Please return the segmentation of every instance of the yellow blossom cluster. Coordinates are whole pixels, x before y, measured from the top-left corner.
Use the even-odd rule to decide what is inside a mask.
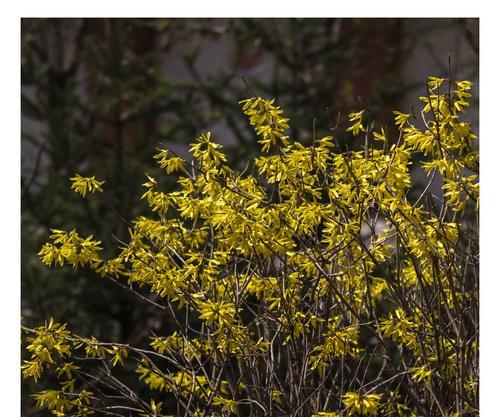
[[[58,390],[41,392],[36,398],[40,406],[65,416],[77,408],[82,416],[89,414],[87,400],[97,409],[108,400],[113,408],[128,404],[130,415],[161,416],[168,402],[137,398],[117,381],[111,370],[121,364],[134,364],[139,378],[152,391],[176,399],[178,415],[205,416],[352,416],[387,415],[403,417],[477,412],[477,217],[479,202],[477,135],[461,116],[469,104],[472,83],[430,77],[420,114],[395,112],[394,126],[366,129],[363,110],[349,115],[348,139],[365,132],[367,145],[363,151],[343,151],[338,143],[337,133],[307,142],[292,141],[285,135],[289,121],[273,100],[254,98],[242,101],[244,111],[262,146],[262,154],[254,159],[253,171],[238,173],[228,166],[223,149],[210,133],[202,133],[190,148],[192,161],[184,160],[168,149],[160,149],[155,160],[169,174],[179,172],[176,190],[165,193],[156,179],[148,175],[142,199],[151,210],[151,215],[130,221],[130,237],[110,260],[100,258],[100,242],[72,231],[54,230],[39,254],[45,265],[86,267],[131,289],[171,318],[162,335],[151,335],[149,349],[82,338],[53,323],[33,330],[27,349],[33,356],[23,366],[24,377],[40,378],[45,368],[72,382]],[[122,395],[111,399],[81,389],[75,400],[67,394],[92,381],[91,372],[80,371],[87,358],[105,367],[93,383],[115,388]],[[102,182],[77,176],[72,187],[84,196],[88,192],[101,191]],[[429,176],[421,189],[414,187],[411,166],[418,164]],[[439,176],[442,184],[439,197],[428,191]]]

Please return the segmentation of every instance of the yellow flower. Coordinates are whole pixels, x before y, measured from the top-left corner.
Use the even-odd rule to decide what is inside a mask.
[[[417,381],[418,382],[423,382],[427,387],[430,383],[430,379],[432,375],[432,371],[428,370],[426,365],[423,366],[410,368],[408,369],[413,373],[411,378]]]
[[[75,174],[75,176],[69,179],[73,182],[72,183],[71,188],[82,196],[85,197],[86,194],[89,193],[93,194],[96,191],[102,192],[103,190],[101,186],[103,185],[105,181],[100,181],[96,180],[94,176],[90,177],[83,177],[79,174]]]
[[[284,145],[288,145],[288,137],[283,134],[289,127],[287,118],[282,117],[283,110],[273,104],[275,100],[266,100],[259,97],[240,101],[243,106],[243,111],[249,118],[250,124],[254,127],[257,134],[263,138],[258,142],[262,144],[262,151],[267,152],[276,144],[278,138]]]
[[[161,168],[165,169],[168,175],[169,174],[182,168],[184,163],[183,159],[179,157],[175,156],[170,156],[168,150],[158,149],[159,153],[154,156]]]
[[[364,132],[366,130],[362,123],[362,119],[364,111],[363,109],[362,111],[348,114],[348,118],[350,122],[354,122],[353,125],[346,129],[346,131],[352,131],[352,132],[356,137],[360,132]]]
[[[363,415],[372,415],[377,414],[378,410],[380,406],[380,402],[381,394],[369,394],[363,395],[352,392],[348,392],[342,396],[342,400],[347,410],[348,415],[352,415],[356,413]]]

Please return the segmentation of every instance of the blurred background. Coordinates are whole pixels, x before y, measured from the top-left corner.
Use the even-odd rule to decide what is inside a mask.
[[[149,331],[166,332],[164,317],[124,289],[81,269],[47,269],[35,255],[48,237],[50,228],[79,230],[82,235],[92,234],[104,244],[103,256],[114,256],[115,238],[127,240],[127,226],[115,211],[128,220],[149,211],[139,198],[146,173],[157,176],[166,191],[175,186],[175,177],[160,172],[152,158],[161,142],[185,156],[190,143],[202,132],[210,130],[218,142],[224,144],[232,166],[244,167],[248,159],[259,150],[256,139],[241,112],[238,101],[256,95],[276,99],[290,119],[290,136],[307,144],[311,142],[314,120],[318,136],[329,134],[331,128],[341,121],[337,134],[341,134],[347,113],[367,108],[377,127],[391,124],[393,109],[409,113],[419,95],[425,95],[425,80],[428,75],[443,76],[474,81],[475,104],[467,114],[478,132],[479,19],[23,19],[21,36],[22,106],[21,166],[22,318],[27,325],[38,325],[50,316],[61,322],[69,322],[71,330],[84,336],[139,345],[146,343]],[[77,172],[106,180],[104,198],[81,198],[70,190],[69,178]],[[38,415],[29,396],[35,388],[23,381],[23,416]],[[416,184],[426,179],[417,171],[414,176]],[[360,144],[349,142],[347,146],[354,148]],[[38,389],[51,383],[46,379]]]

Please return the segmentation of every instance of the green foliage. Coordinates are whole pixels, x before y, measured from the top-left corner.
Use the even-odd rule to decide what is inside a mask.
[[[100,255],[100,241],[55,229],[39,255],[46,265],[84,267],[126,287],[167,316],[162,335],[152,334],[149,348],[82,337],[53,322],[34,329],[25,328],[30,356],[23,366],[24,378],[38,378],[50,371],[62,387],[34,395],[41,407],[49,407],[55,415],[69,415],[74,408],[82,416],[90,410],[121,410],[128,415],[160,416],[165,411],[194,416],[356,416],[379,415],[409,416],[478,414],[478,263],[477,217],[479,202],[477,137],[462,117],[470,96],[471,83],[430,77],[420,116],[395,112],[395,128],[370,132],[363,124],[363,111],[349,115],[351,137],[364,133],[365,150],[342,151],[335,136],[312,137],[308,146],[285,136],[289,121],[275,102],[256,97],[241,102],[263,150],[250,169],[239,173],[228,166],[226,154],[210,133],[201,134],[191,147],[192,160],[184,160],[171,149],[160,149],[156,162],[169,173],[178,172],[177,189],[166,192],[154,177],[148,176],[143,197],[150,210],[149,216],[139,216],[129,224],[129,242],[119,241],[116,253],[107,259]],[[429,185],[412,201],[410,166],[414,161],[429,173]],[[140,396],[117,376],[119,368],[133,372],[148,389],[148,397]],[[427,192],[438,174],[443,177],[442,197]],[[77,181],[83,185],[96,179],[79,177]]]

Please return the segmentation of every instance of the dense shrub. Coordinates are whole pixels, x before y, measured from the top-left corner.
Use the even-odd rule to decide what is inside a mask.
[[[351,136],[363,135],[364,151],[349,151],[336,142],[335,127],[331,136],[310,139],[308,147],[286,136],[289,121],[275,102],[255,97],[241,103],[263,151],[242,173],[228,167],[227,158],[210,133],[202,134],[191,146],[191,162],[162,146],[155,158],[167,174],[180,173],[176,191],[164,192],[156,179],[148,175],[142,199],[152,208],[150,217],[140,217],[129,223],[130,241],[117,241],[118,251],[113,259],[101,259],[101,243],[92,236],[80,236],[77,231],[52,230],[51,241],[41,248],[39,256],[46,265],[91,269],[135,293],[138,297],[168,314],[163,334],[151,334],[150,347],[139,347],[79,336],[51,319],[38,328],[24,328],[31,357],[21,366],[24,377],[37,379],[48,372],[58,379],[57,388],[33,394],[39,406],[59,416],[115,415],[244,416],[453,416],[478,414],[478,249],[477,222],[479,197],[477,137],[461,118],[470,97],[471,83],[429,77],[421,112],[408,114],[395,112],[395,124],[389,128],[367,123],[364,111],[349,114]],[[106,184],[92,177],[73,176],[72,188],[86,198],[86,194],[106,195]],[[428,185],[421,194],[413,197],[409,165],[416,163],[428,174]],[[117,377],[116,368],[129,370],[151,390],[148,397],[137,395],[132,384]],[[433,183],[442,182],[438,196]]]

